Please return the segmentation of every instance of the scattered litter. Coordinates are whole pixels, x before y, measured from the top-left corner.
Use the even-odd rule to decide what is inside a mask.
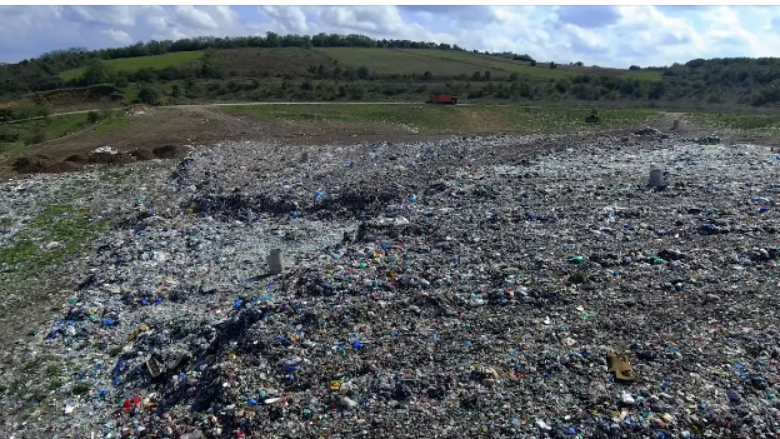
[[[136,105],[127,110],[125,114],[128,116],[133,116],[144,115],[149,111],[148,107],[147,107],[143,105]]]
[[[106,146],[99,147],[92,151],[92,154],[106,154],[115,155],[120,153],[120,151],[119,151],[114,148],[110,146],[106,145]]]
[[[30,437],[155,438],[312,437],[418,437],[427,430],[440,437],[770,437],[776,434],[779,366],[777,359],[778,214],[773,205],[780,175],[769,148],[753,145],[734,147],[638,137],[643,149],[633,150],[614,136],[535,135],[478,137],[400,144],[325,145],[306,162],[286,144],[241,141],[193,149],[181,160],[146,170],[126,187],[134,193],[116,224],[86,248],[75,273],[61,278],[62,297],[46,326],[7,348],[9,358],[28,369],[0,368],[1,433]],[[21,234],[38,212],[27,198],[59,180],[86,186],[85,173],[0,186],[8,229]],[[663,192],[648,187],[648,172],[656,167],[675,176]],[[275,250],[284,261],[283,269],[273,269]]]
[[[627,355],[620,355],[612,351],[607,351],[606,355],[609,371],[613,373],[617,381],[627,382],[634,381],[635,377],[633,370],[630,363],[630,357]]]

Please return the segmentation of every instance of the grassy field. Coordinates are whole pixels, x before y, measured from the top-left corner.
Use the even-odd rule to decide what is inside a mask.
[[[126,117],[122,117],[119,112],[101,112],[99,121],[91,124],[88,113],[53,116],[46,119],[33,120],[0,126],[0,167],[6,166],[19,156],[29,153],[41,147],[39,144],[59,139],[69,134],[75,133],[84,134],[107,134],[130,129],[137,120]],[[18,135],[18,140],[10,141],[9,136]]]
[[[116,116],[118,117],[110,117],[91,126],[87,131],[92,133],[101,134],[106,134],[125,130],[130,128],[139,121],[138,119]]]
[[[619,72],[621,76],[626,77],[637,79],[644,81],[648,81],[655,82],[662,81],[662,77],[663,73],[660,71],[638,70],[640,71],[625,70],[599,69],[598,72],[604,71],[608,72],[613,71]]]
[[[715,127],[765,134],[776,134],[780,133],[780,115],[774,114],[725,114],[721,116],[711,113],[694,113],[692,116],[695,122]]]
[[[108,64],[117,71],[132,72],[146,68],[159,69],[186,64],[200,59],[204,53],[203,51],[192,51],[190,52],[178,52],[155,56],[149,56],[119,59],[107,61]],[[80,77],[84,72],[86,68],[78,68],[64,72],[59,75],[65,82]]]
[[[575,75],[576,73],[560,69],[550,69],[547,64],[540,64],[532,66],[525,62],[507,60],[495,57],[464,52],[444,51],[420,49],[405,49],[400,52],[406,52],[416,58],[418,63],[424,65],[428,63],[442,60],[462,65],[464,69],[472,71],[490,69],[499,72],[499,76],[508,76],[513,73],[523,76],[528,76],[545,79],[552,79],[567,78]]]
[[[603,122],[598,126],[587,124],[584,120],[588,113],[583,110],[510,106],[453,106],[411,105],[304,105],[224,107],[220,110],[233,115],[248,115],[265,119],[278,119],[290,121],[321,123],[388,124],[404,126],[425,134],[493,133],[498,132],[543,133],[621,128],[650,120],[660,114],[654,110],[638,110],[602,111]]]
[[[285,75],[299,76],[312,66],[316,67],[320,65],[328,66],[332,65],[332,60],[317,51],[293,47],[289,48],[250,48],[219,50],[216,54],[218,64],[233,76],[250,76],[254,77],[266,74],[274,77],[278,74]]]
[[[250,48],[215,50],[218,62],[231,76],[289,75],[295,77],[307,71],[308,67],[322,65],[333,69],[335,61],[343,67],[368,67],[370,71],[382,75],[422,74],[427,71],[436,76],[471,75],[476,71],[490,71],[494,79],[505,78],[512,74],[540,79],[554,79],[565,78],[584,73],[616,75],[651,81],[661,80],[661,72],[611,69],[594,69],[586,67],[562,66],[552,70],[545,62],[533,67],[525,62],[509,60],[476,53],[420,49],[355,48],[345,47],[319,48],[312,50],[294,47],[290,48]],[[203,56],[203,51],[172,53],[161,55],[112,60],[107,62],[118,71],[130,72],[147,68],[160,69],[184,64],[198,60]],[[84,67],[60,73],[65,82],[77,78],[84,73]]]
[[[72,115],[55,116],[45,119],[33,120],[0,126],[0,152],[10,152],[11,149],[30,141],[31,136],[39,132],[39,140],[48,140],[61,137],[69,133],[77,131],[84,128],[88,123],[87,118],[87,114],[70,114]],[[9,137],[18,135],[18,140],[9,142]]]
[[[463,52],[422,49],[347,48],[321,48],[316,51],[342,64],[356,67],[364,64],[370,71],[382,74],[402,74],[430,72],[434,75],[452,75],[465,74],[470,77],[476,70],[482,72],[489,70],[494,79],[507,77],[513,73],[522,76],[544,79],[554,79],[567,78],[586,73],[594,74],[615,75],[650,81],[661,81],[661,72],[594,68],[570,66],[559,66],[555,69],[550,69],[548,64],[543,63],[533,66],[526,62],[510,60],[482,54]]]
[[[364,65],[372,72],[383,75],[390,75],[394,74],[401,75],[415,73],[421,75],[427,71],[434,75],[445,75],[449,76],[463,74],[470,76],[476,71],[491,70],[491,75],[507,77],[509,73],[492,68],[484,64],[463,62],[462,60],[453,60],[420,55],[418,51],[395,49],[373,48],[320,48],[315,50],[320,53],[344,66],[350,66],[356,68]],[[420,50],[420,52],[439,52],[431,50]],[[444,54],[448,52],[440,52]]]

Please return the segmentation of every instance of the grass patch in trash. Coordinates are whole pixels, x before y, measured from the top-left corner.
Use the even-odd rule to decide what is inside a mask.
[[[25,215],[24,209],[16,215],[28,218],[16,233],[0,246],[0,295],[4,300],[0,306],[0,324],[6,318],[22,319],[18,312],[21,304],[40,299],[46,301],[54,290],[63,290],[64,277],[74,271],[75,265],[67,264],[76,260],[94,240],[111,228],[124,214],[123,203],[116,201],[124,199],[137,187],[132,184],[127,184],[126,180],[137,174],[130,170],[117,170],[113,172],[99,173],[95,181],[89,182],[83,180],[73,183],[65,183],[53,193],[38,201],[44,208]]]
[[[104,224],[91,218],[89,209],[83,207],[77,208],[67,204],[49,206],[38,217],[34,219],[26,230],[15,237],[10,247],[0,250],[0,266],[4,272],[31,272],[40,270],[64,260],[81,249],[82,245],[88,242],[97,234]]]
[[[0,274],[2,278],[0,285],[0,297],[6,297],[10,294],[22,297],[27,297],[43,289],[47,285],[46,276],[50,269],[75,257],[81,253],[84,247],[110,226],[109,220],[94,220],[88,208],[67,204],[50,205],[4,248],[0,248]],[[0,310],[0,318],[4,318],[14,311],[11,307]]]
[[[261,105],[253,106],[227,107],[222,110],[232,115],[245,115],[266,119],[286,120],[292,122],[399,125],[415,127],[425,134],[486,133],[490,132],[545,133],[567,132],[572,130],[587,131],[628,127],[651,120],[659,115],[659,111],[638,109],[628,110],[605,110],[601,112],[602,122],[597,125],[585,123],[585,118],[590,112],[581,109],[478,105],[460,106],[442,106],[415,104],[403,105],[370,104],[366,105],[292,105],[280,106]]]
[[[47,284],[47,275],[53,267],[73,259],[80,254],[85,246],[110,227],[111,222],[105,219],[96,220],[88,207],[75,206],[71,204],[55,204],[48,206],[4,247],[0,249],[0,297],[11,295],[25,297],[41,292]],[[13,308],[0,309],[0,318],[4,318],[13,312]]]

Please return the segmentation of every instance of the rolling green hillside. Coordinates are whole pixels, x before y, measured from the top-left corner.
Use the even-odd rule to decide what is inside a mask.
[[[203,51],[193,51],[189,52],[179,52],[153,56],[147,56],[117,59],[106,61],[106,64],[112,69],[118,72],[135,72],[144,69],[161,69],[178,66],[196,61],[203,57]],[[85,73],[87,67],[80,67],[62,72],[59,76],[65,81],[76,80]]]
[[[469,102],[575,102],[585,106],[595,102],[627,101],[674,107],[682,107],[735,104],[759,106],[778,106],[780,98],[780,60],[771,58],[759,59],[739,58],[692,61],[667,67],[617,69],[585,66],[581,63],[558,64],[550,60],[541,62],[526,54],[469,51],[457,46],[404,40],[375,40],[361,35],[280,35],[269,33],[264,37],[215,38],[207,37],[174,41],[152,41],[122,48],[88,51],[73,49],[54,52],[13,65],[0,66],[0,110],[31,103],[61,108],[89,104],[84,101],[123,103],[172,104],[211,101],[301,101],[394,100],[423,101],[438,93],[457,94]],[[110,97],[86,91],[96,86],[111,87]]]
[[[474,56],[466,52],[463,60],[453,60],[422,54],[426,52],[439,52],[430,50],[367,48],[348,48],[339,47],[318,49],[318,52],[344,66],[350,66],[354,67],[365,66],[372,72],[378,75],[405,75],[416,74],[421,75],[428,71],[434,76],[452,77],[462,75],[469,77],[476,71],[489,71],[497,78],[506,72],[495,69],[484,63],[469,61]]]
[[[547,64],[531,66],[529,62],[511,60],[488,55],[462,52],[435,51],[415,49],[410,49],[405,52],[416,55],[424,62],[430,62],[436,59],[446,60],[458,64],[471,66],[472,69],[487,67],[492,70],[496,70],[508,75],[513,73],[523,76],[545,79],[553,79],[570,78],[584,74],[614,76],[651,81],[661,81],[663,72],[652,70],[631,70],[611,69],[570,65],[561,65],[554,69],[549,69]]]
[[[377,76],[422,74],[428,72],[435,76],[447,77],[464,76],[469,79],[476,72],[490,71],[492,77],[505,79],[513,74],[530,78],[551,79],[572,78],[578,75],[590,74],[626,77],[649,81],[660,81],[663,74],[659,71],[637,71],[569,66],[560,66],[551,70],[548,65],[531,66],[529,62],[509,60],[482,54],[424,49],[410,49],[335,47],[310,50],[297,48],[219,49],[214,51],[221,65],[231,71],[240,72],[237,76],[249,76],[258,71],[281,72],[297,75],[312,66],[336,62],[345,67],[357,68],[364,66]],[[126,58],[106,61],[108,67],[118,72],[130,73],[145,69],[161,70],[170,67],[175,67],[201,60],[205,51],[169,53],[161,55]],[[86,66],[61,72],[60,76],[65,82],[76,80],[86,72]]]

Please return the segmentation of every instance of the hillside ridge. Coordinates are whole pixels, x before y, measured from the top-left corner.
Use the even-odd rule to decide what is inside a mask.
[[[631,67],[622,69],[538,61],[528,54],[468,50],[457,45],[407,40],[380,40],[361,35],[318,34],[313,36],[281,35],[270,32],[264,36],[223,38],[205,37],[178,40],[141,42],[125,47],[90,51],[79,48],[54,51],[19,63],[0,65],[0,108],[25,106],[18,101],[58,108],[95,102],[165,104],[190,103],[194,100],[289,101],[424,100],[434,93],[458,94],[473,102],[574,101],[644,101],[667,105],[693,105],[728,104],[766,106],[780,103],[780,60],[773,58],[737,58],[699,59],[666,67]],[[101,85],[103,92],[62,101],[61,95],[84,95],[78,90]]]

